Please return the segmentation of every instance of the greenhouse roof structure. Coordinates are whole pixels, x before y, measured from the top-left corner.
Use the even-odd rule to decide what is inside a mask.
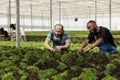
[[[16,23],[15,20],[11,20],[14,19],[16,19],[16,15],[18,16],[17,12],[16,14],[17,6],[17,2],[19,1],[19,11],[20,19],[22,19],[23,25],[35,28],[36,25],[38,26],[36,28],[41,27],[39,28],[45,29],[52,28],[53,25],[57,23],[61,23],[65,26],[67,26],[66,28],[68,29],[69,26],[69,30],[71,26],[82,26],[78,29],[82,30],[86,29],[84,28],[87,21],[92,19],[98,22],[98,24],[100,24],[104,26],[109,26],[111,30],[111,25],[113,29],[118,29],[119,22],[118,24],[118,22],[120,18],[120,2],[119,0],[0,0],[0,21],[2,24],[6,21],[3,20],[3,17],[7,19],[6,20],[7,25],[14,22],[15,23]],[[75,22],[76,17],[77,18],[79,19],[79,22]],[[25,20],[26,19],[28,20]]]
[[[85,17],[87,15],[93,15],[97,14],[97,17],[100,17],[102,13],[103,14],[109,14],[110,8],[110,4],[111,6],[111,13],[116,16],[120,16],[120,1],[118,0],[20,0],[20,15],[25,15],[29,17],[32,15],[33,18],[42,18],[43,14],[45,19],[48,19],[50,15],[50,1],[52,1],[52,14],[53,16],[51,17],[55,18],[55,19],[60,17],[61,15],[61,18],[67,16],[71,18],[78,17]],[[13,18],[16,13],[16,0],[0,0],[0,16],[7,16],[10,10],[11,16],[12,14]]]
[[[41,31],[48,30],[52,29],[52,26],[57,23],[61,23],[66,27],[63,27],[67,30],[74,30],[72,29],[81,30],[86,30],[86,25],[87,21],[92,19],[104,26],[106,26],[110,28],[118,30],[119,29],[120,22],[119,24],[120,14],[120,1],[118,0],[0,0],[0,26],[1,26],[8,29],[9,32],[9,25],[14,22],[18,25],[16,25],[17,29],[17,36],[16,45],[18,48],[19,44],[19,28],[23,26],[24,30],[28,30],[29,27],[31,31],[35,28],[38,30],[40,29]],[[22,23],[21,25],[21,21],[22,19]],[[76,20],[79,19],[79,21]],[[16,22],[15,20],[16,18]]]

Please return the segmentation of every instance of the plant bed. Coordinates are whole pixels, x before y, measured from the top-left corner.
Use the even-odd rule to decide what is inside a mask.
[[[0,55],[2,60],[0,62],[0,80],[40,80],[80,80],[100,80],[112,77],[112,78],[120,80],[120,68],[119,70],[120,65],[120,53],[116,54],[110,55],[107,53],[100,54],[95,52],[93,52],[86,54],[78,54],[77,56],[74,52],[76,51],[73,51],[69,50],[61,53],[57,52],[53,53],[47,50],[43,50],[35,48],[30,48],[24,47],[26,48],[5,47],[0,47]]]

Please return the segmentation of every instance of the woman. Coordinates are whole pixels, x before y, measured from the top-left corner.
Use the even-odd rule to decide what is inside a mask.
[[[16,29],[15,24],[10,24],[10,27],[12,31],[11,37],[11,41],[15,41],[16,39]]]

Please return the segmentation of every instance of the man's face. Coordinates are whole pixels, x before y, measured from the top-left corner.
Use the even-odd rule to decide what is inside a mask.
[[[89,32],[95,33],[96,29],[97,29],[97,25],[94,23],[88,23],[87,26],[87,30],[88,28]]]
[[[54,32],[56,37],[60,37],[61,33],[62,35],[63,30],[61,26],[57,26],[54,28]]]

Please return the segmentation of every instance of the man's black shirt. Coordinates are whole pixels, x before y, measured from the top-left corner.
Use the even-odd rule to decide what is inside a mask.
[[[89,41],[89,43],[91,43],[95,41],[96,41],[96,40],[97,39],[102,38],[103,38],[104,43],[105,42],[109,42],[111,45],[116,46],[114,42],[114,41],[113,37],[111,33],[107,28],[103,27],[100,26],[100,32],[98,33],[89,33],[88,37]],[[95,37],[96,35],[96,38],[95,40]]]

